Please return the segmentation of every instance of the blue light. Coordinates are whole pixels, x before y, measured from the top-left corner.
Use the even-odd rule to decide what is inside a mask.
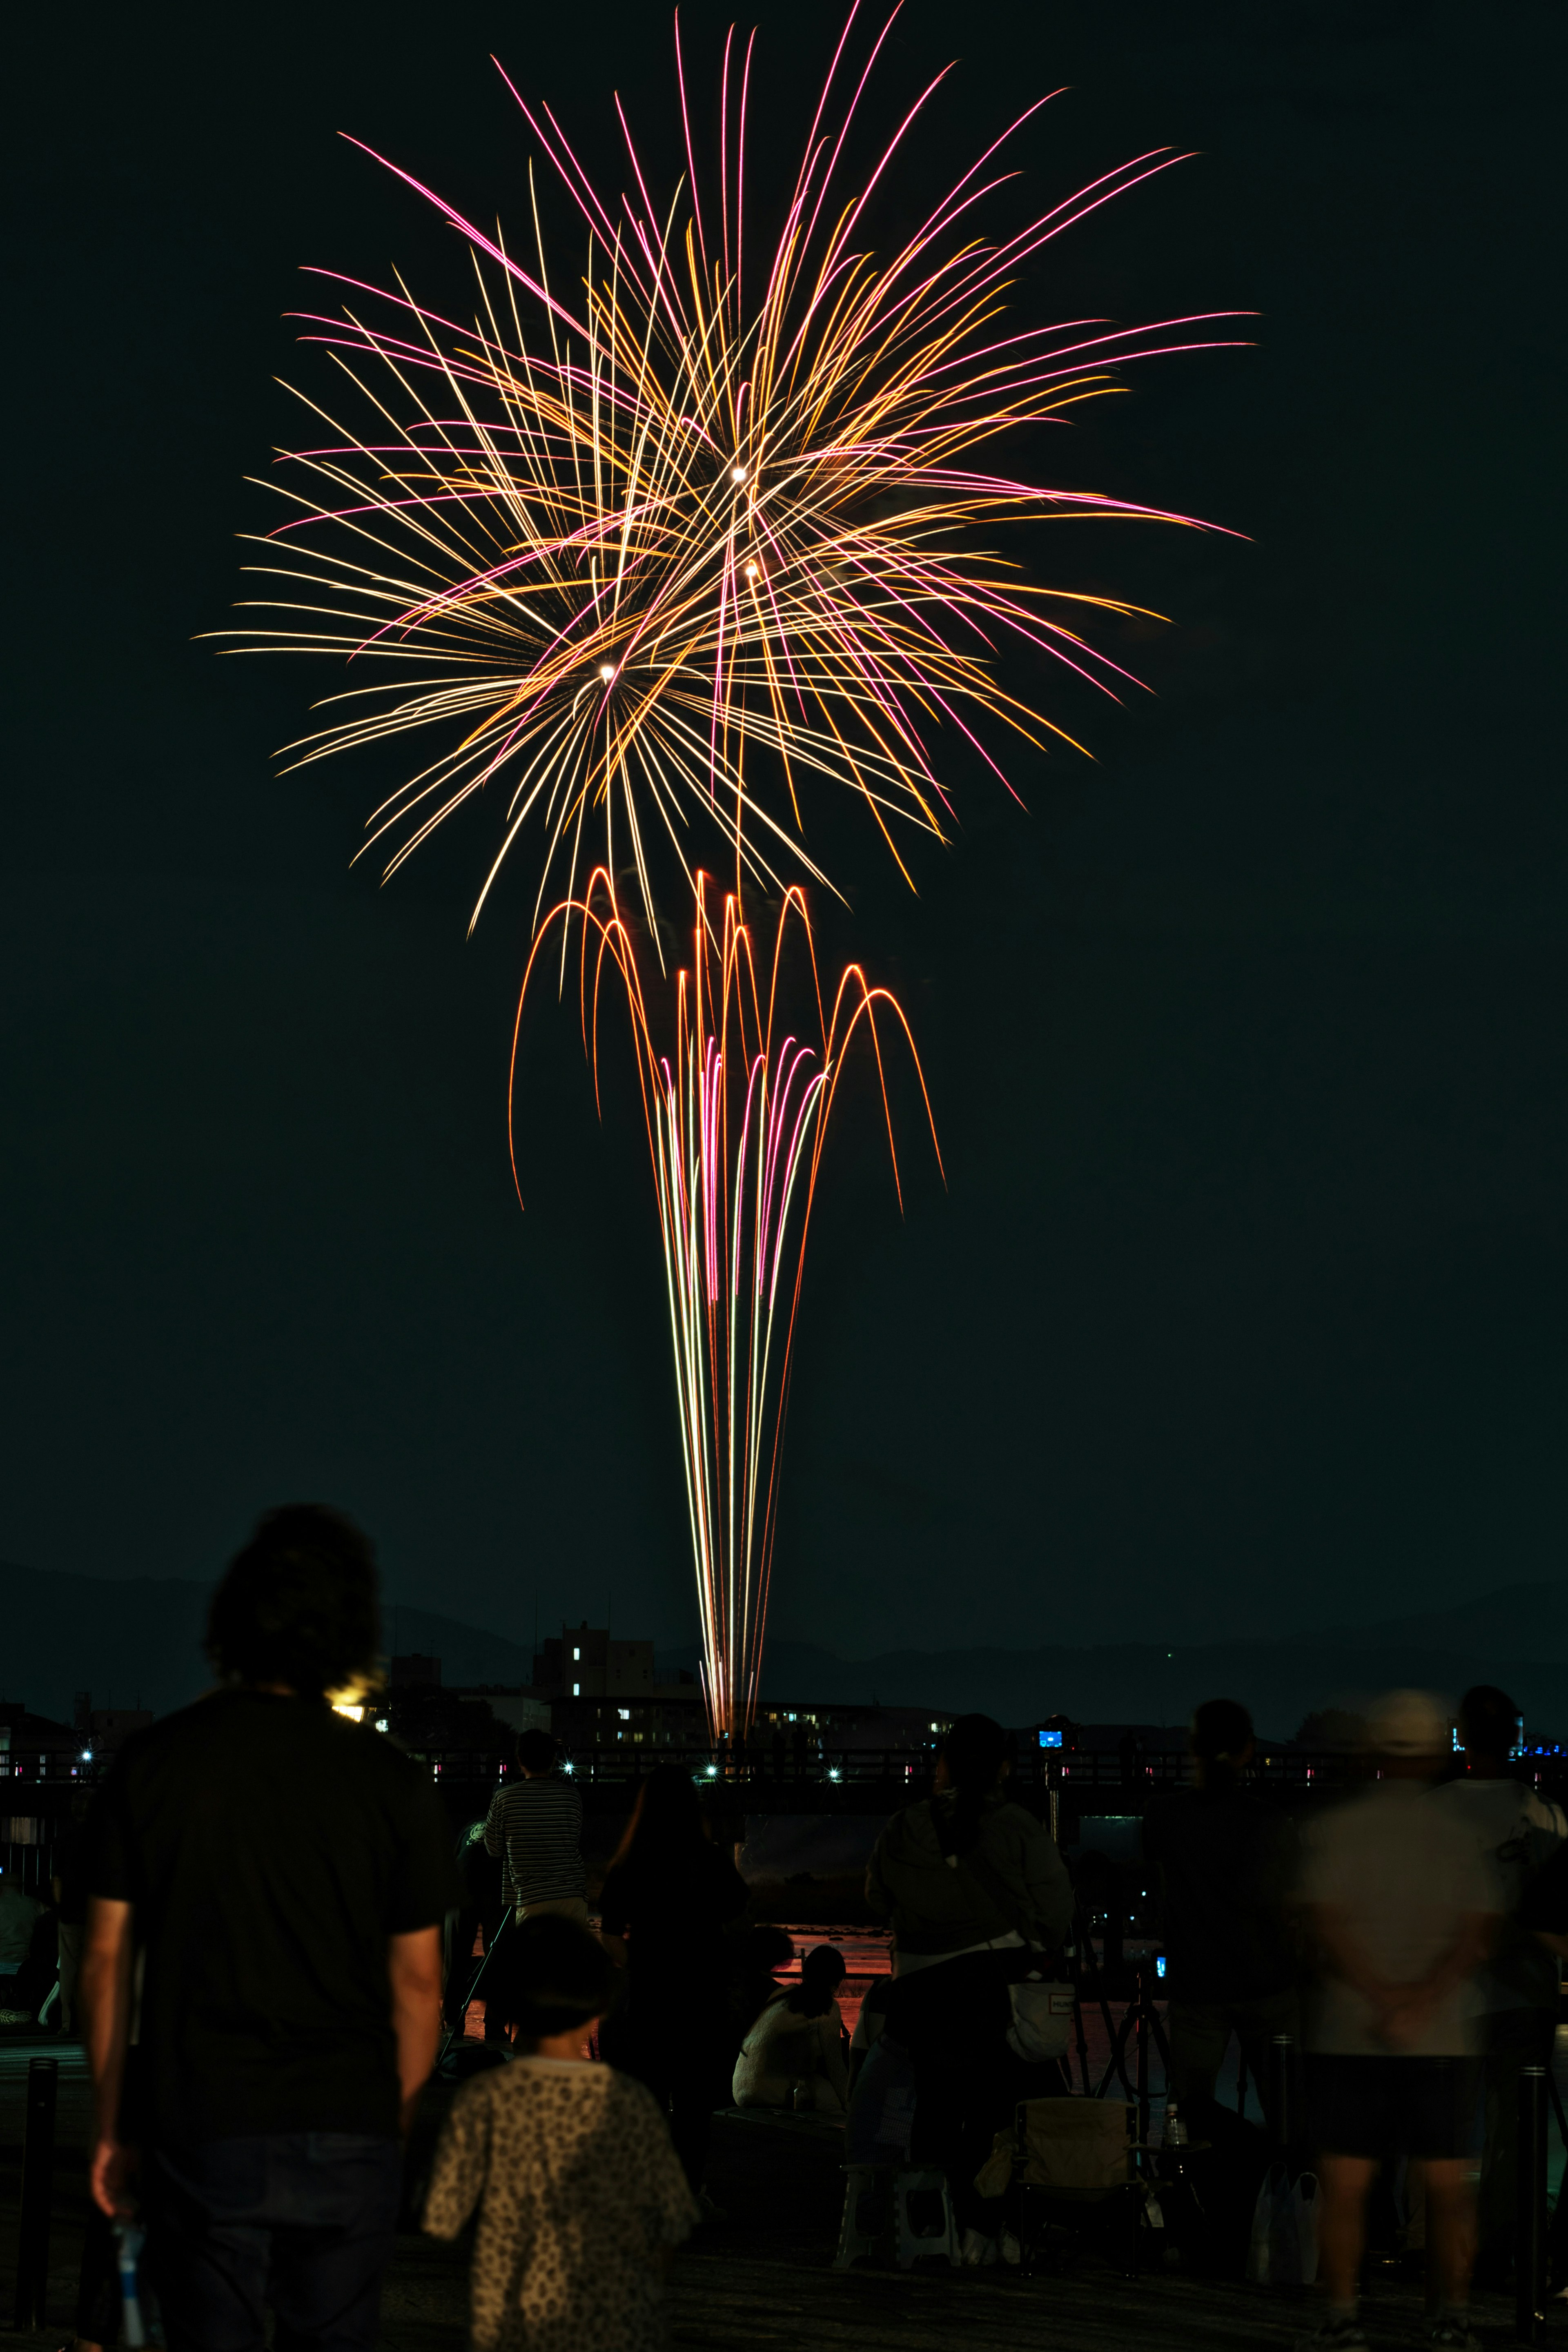
[[[1155,1971],[1157,1979],[1162,1980],[1165,1978],[1167,1970],[1167,1960],[1165,1955],[1160,1954],[1155,1957]]]
[[[1037,1732],[1038,1747],[1043,1749],[1060,1749],[1064,1745],[1064,1735],[1061,1729],[1042,1729]]]

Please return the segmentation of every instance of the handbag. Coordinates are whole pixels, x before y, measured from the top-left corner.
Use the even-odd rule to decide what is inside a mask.
[[[1013,2021],[1005,2039],[1016,2056],[1031,2063],[1062,2059],[1069,2049],[1076,1996],[1070,1983],[1031,1976],[1008,1985]]]
[[[1318,2266],[1318,2237],[1317,2178],[1305,2172],[1293,2180],[1284,2163],[1272,2165],[1260,2189],[1254,2213],[1247,2274],[1253,2283],[1296,2287],[1314,2284]]]

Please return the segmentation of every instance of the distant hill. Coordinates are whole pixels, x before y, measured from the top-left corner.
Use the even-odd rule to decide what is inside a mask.
[[[1568,1664],[1568,1580],[1517,1582],[1440,1611],[1337,1628],[1317,1638],[1326,1644],[1342,1648],[1387,1650],[1407,1645],[1458,1653],[1474,1649],[1494,1654],[1529,1657],[1554,1664]]]
[[[1226,1693],[1244,1699],[1265,1732],[1288,1737],[1310,1709],[1356,1703],[1399,1683],[1429,1687],[1452,1697],[1479,1679],[1501,1683],[1521,1704],[1529,1725],[1555,1738],[1568,1734],[1568,1582],[1518,1583],[1447,1609],[1362,1625],[1168,1650],[1161,1643],[894,1652],[852,1660],[814,1644],[773,1639],[764,1653],[764,1693],[771,1697],[984,1710],[1016,1726],[1060,1710],[1081,1719],[1182,1724],[1200,1699]],[[200,1646],[208,1588],[174,1580],[108,1580],[0,1566],[0,1697],[23,1700],[37,1712],[68,1718],[74,1692],[90,1688],[95,1706],[142,1704],[162,1713],[194,1697],[209,1679]],[[395,1618],[396,1647],[440,1656],[447,1684],[528,1681],[531,1658],[519,1643],[458,1620],[398,1603]],[[695,1646],[660,1654],[661,1670],[695,1666]]]
[[[984,1711],[1016,1726],[1060,1711],[1083,1720],[1136,1720],[1179,1725],[1202,1698],[1226,1694],[1243,1699],[1262,1728],[1276,1737],[1289,1737],[1307,1713],[1328,1706],[1361,1704],[1382,1690],[1406,1684],[1454,1697],[1478,1680],[1501,1684],[1521,1705],[1528,1725],[1554,1738],[1568,1735],[1568,1582],[1517,1584],[1450,1609],[1359,1626],[1313,1630],[1284,1638],[1172,1647],[1156,1643],[891,1653],[848,1662],[816,1645],[773,1640],[764,1653],[763,1686],[767,1697],[844,1701],[877,1696],[883,1704]],[[695,1648],[662,1658],[663,1666],[694,1664]]]
[[[0,1697],[23,1700],[36,1712],[69,1720],[74,1693],[90,1689],[95,1706],[140,1705],[164,1713],[194,1698],[212,1679],[201,1646],[210,1588],[184,1580],[146,1579],[111,1580],[42,1571],[0,1562]],[[442,1615],[399,1603],[395,1617],[398,1650],[438,1656],[447,1683],[520,1684],[531,1678],[531,1654],[505,1638]],[[392,1640],[395,1621],[389,1609],[386,1634]]]

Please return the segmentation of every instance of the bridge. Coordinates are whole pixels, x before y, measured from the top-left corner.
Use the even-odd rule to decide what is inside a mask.
[[[931,1792],[934,1748],[831,1748],[806,1756],[780,1756],[764,1746],[734,1750],[709,1746],[663,1747],[618,1745],[564,1748],[561,1767],[584,1792],[585,1801],[613,1794],[630,1807],[640,1780],[658,1766],[674,1763],[687,1770],[713,1811],[755,1814],[886,1814]],[[1183,1786],[1189,1775],[1185,1751],[1174,1748],[1128,1759],[1117,1751],[1021,1749],[1009,1780],[1009,1794],[1055,1827],[1065,1827],[1076,1813],[1130,1816],[1142,1812],[1151,1797]],[[1272,1789],[1291,1807],[1346,1794],[1363,1777],[1360,1759],[1292,1749],[1260,1757],[1247,1776],[1250,1785]],[[470,1751],[421,1752],[447,1802],[492,1789],[515,1774],[510,1763]]]

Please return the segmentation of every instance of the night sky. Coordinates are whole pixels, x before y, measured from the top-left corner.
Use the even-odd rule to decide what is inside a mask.
[[[1156,143],[1202,152],[1058,245],[1020,290],[1028,317],[1251,310],[1254,348],[1159,362],[1034,457],[1041,475],[1204,515],[1247,538],[1076,526],[1026,551],[1035,570],[1173,614],[1104,640],[1156,693],[1056,704],[1096,755],[1017,764],[1027,814],[954,759],[961,835],[921,856],[911,898],[853,825],[823,834],[855,912],[829,933],[901,992],[925,1054],[948,1169],[943,1191],[900,1104],[911,1190],[901,1223],[863,1100],[830,1148],[793,1391],[773,1626],[846,1652],[1265,1632],[1405,1612],[1561,1569],[1565,1315],[1563,857],[1557,570],[1562,327],[1548,266],[1563,60],[1556,6],[1087,0],[1071,8],[907,5],[881,75],[883,119],[957,48],[963,63],[921,147],[914,194],[957,173],[1029,95],[1069,83],[1020,145],[1029,195],[1052,196]],[[673,1641],[695,1627],[652,1194],[628,1089],[600,1129],[570,1018],[533,1025],[521,1102],[522,1215],[506,1163],[505,1060],[531,893],[518,886],[464,938],[491,833],[465,824],[386,888],[351,856],[393,770],[351,761],[277,781],[273,755],[333,680],[311,665],[219,659],[196,635],[227,625],[269,449],[295,428],[278,375],[322,391],[326,361],[294,341],[310,261],[384,283],[395,266],[437,307],[466,299],[460,243],[337,131],[353,131],[481,219],[522,220],[528,135],[488,56],[561,107],[591,160],[607,156],[614,87],[657,152],[673,87],[665,9],[284,5],[261,9],[30,11],[11,47],[8,813],[0,854],[5,1243],[0,1555],[43,1570],[207,1577],[271,1500],[333,1499],[375,1534],[393,1595],[517,1635],[564,1611]],[[769,124],[804,127],[839,12],[762,0],[759,60]],[[697,83],[710,89],[728,15],[703,1],[682,15]]]

